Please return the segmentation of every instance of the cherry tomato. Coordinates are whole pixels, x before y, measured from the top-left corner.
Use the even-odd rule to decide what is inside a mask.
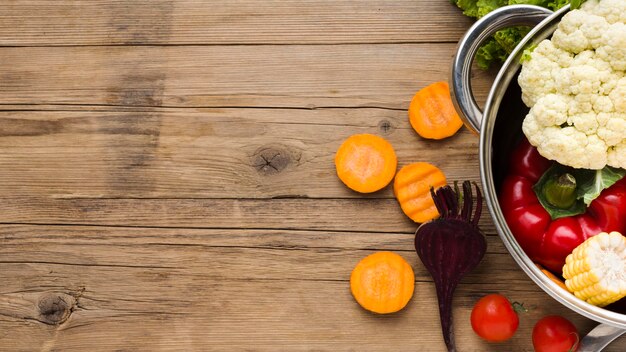
[[[534,348],[536,352],[561,352],[576,351],[579,343],[579,336],[576,327],[568,320],[560,316],[548,316],[539,320],[534,327],[532,333],[532,339]]]
[[[486,340],[492,342],[499,342],[504,341],[512,337],[515,333],[519,324],[519,319],[517,314],[511,304],[506,297],[498,294],[491,294],[481,298],[475,305],[471,314],[471,324],[473,329],[477,335]]]

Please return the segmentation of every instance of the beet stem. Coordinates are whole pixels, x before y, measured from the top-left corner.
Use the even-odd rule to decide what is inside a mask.
[[[471,186],[468,181],[464,181],[462,187],[463,185],[463,196],[464,200],[463,205],[463,209],[461,213],[461,219],[469,223],[471,222],[471,215],[473,204],[472,194],[471,190]]]
[[[482,195],[480,189],[476,183],[474,183],[474,184],[476,191],[476,200],[477,206],[476,204],[476,209],[473,220],[472,219],[472,224],[477,227],[481,216],[482,206]]]
[[[447,186],[442,189],[442,192],[443,190],[445,196],[445,200],[448,206],[448,214],[447,218],[456,218],[456,217],[458,213],[458,203],[457,198],[458,200],[457,194],[455,194],[451,187]]]
[[[431,196],[440,215],[441,215],[444,219],[447,213],[447,207],[441,193],[441,189],[440,189],[435,192],[434,188],[431,187],[430,191],[431,195]]]

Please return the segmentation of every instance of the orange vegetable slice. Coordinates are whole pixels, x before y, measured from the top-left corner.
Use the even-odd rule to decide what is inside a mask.
[[[372,254],[362,259],[353,270],[350,279],[350,285],[352,294],[358,303],[364,308],[370,311],[381,314],[386,314],[396,312],[405,307],[413,295],[415,278],[414,273],[410,265],[400,255],[390,252],[383,251]]]
[[[377,191],[388,185],[394,177],[397,166],[397,158],[394,150],[391,144],[381,137],[370,134],[360,134],[352,136],[345,140],[338,150],[335,157],[335,163],[337,174],[341,181],[347,186],[353,190],[363,193],[369,193]]]
[[[536,263],[535,264],[540,270],[543,273],[552,281],[565,290],[569,292],[571,292],[567,287],[564,282],[564,281],[559,278],[551,272],[546,269],[542,266]]]
[[[434,83],[418,91],[411,101],[408,112],[410,122],[414,130],[421,136],[428,139],[441,139],[449,137],[453,135],[460,129],[463,124],[453,105],[451,98],[448,84],[442,81]]]
[[[404,213],[416,223],[423,223],[439,217],[439,213],[431,196],[430,191],[431,187],[435,189],[446,185],[447,181],[443,172],[435,166],[431,164],[423,162],[418,162],[403,167],[397,174],[394,183],[394,194],[400,205]]]

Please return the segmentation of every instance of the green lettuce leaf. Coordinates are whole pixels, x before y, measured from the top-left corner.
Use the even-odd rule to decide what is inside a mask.
[[[494,38],[503,49],[507,52],[507,56],[513,51],[518,44],[526,35],[530,31],[530,27],[511,27],[499,31],[494,34]]]
[[[507,0],[477,0],[478,14],[478,18],[482,17],[492,11],[498,8],[509,4]]]
[[[567,0],[555,0],[547,2],[546,7],[554,11],[555,11],[563,7],[569,3],[569,1]]]
[[[478,10],[479,12],[478,6],[476,0],[457,0],[455,1],[453,0],[453,4],[454,2],[459,8],[463,10],[463,14],[469,17],[476,18],[478,18]]]
[[[527,4],[544,7],[549,8],[548,3],[549,5],[550,0],[508,0],[508,5],[523,4]]]
[[[519,27],[507,28],[497,32],[492,38],[484,43],[478,51],[475,59],[477,64],[480,68],[485,70],[495,63],[504,62],[523,37],[528,33],[529,28]],[[452,0],[450,1],[462,10],[464,15],[477,19],[500,7],[507,5],[520,4],[530,4],[556,10],[568,4],[570,0]],[[585,0],[576,0],[580,2]]]
[[[500,62],[505,60],[508,54],[497,41],[493,38],[489,38],[478,50],[475,58],[477,66],[483,70],[487,70],[493,62]]]
[[[478,50],[475,59],[477,64],[481,69],[486,70],[494,63],[499,62],[504,62],[509,55],[521,40],[528,32],[531,29],[527,27],[510,27],[496,32],[493,37],[487,40]]]
[[[520,59],[520,63],[522,63],[530,60],[532,52],[536,49],[537,45],[536,43],[525,48]]]

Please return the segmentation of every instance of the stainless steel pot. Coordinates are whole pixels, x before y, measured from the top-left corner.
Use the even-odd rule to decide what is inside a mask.
[[[524,47],[537,43],[551,36],[561,19],[569,10],[569,6],[554,13],[544,8],[530,5],[514,5],[501,8],[490,13],[474,24],[461,40],[453,63],[451,81],[451,93],[457,109],[468,128],[480,134],[480,168],[482,184],[487,204],[500,237],[515,260],[531,279],[552,297],[574,311],[598,322],[602,323],[583,339],[580,351],[599,351],[626,331],[626,311],[616,312],[590,305],[560,287],[545,276],[524,252],[509,229],[500,209],[496,192],[503,178],[508,155],[521,136],[521,124],[529,109],[521,101],[521,92],[516,79],[521,67],[520,60]],[[517,25],[531,25],[535,26],[512,53],[499,72],[490,91],[483,113],[471,93],[470,74],[472,61],[481,43],[499,29]]]

